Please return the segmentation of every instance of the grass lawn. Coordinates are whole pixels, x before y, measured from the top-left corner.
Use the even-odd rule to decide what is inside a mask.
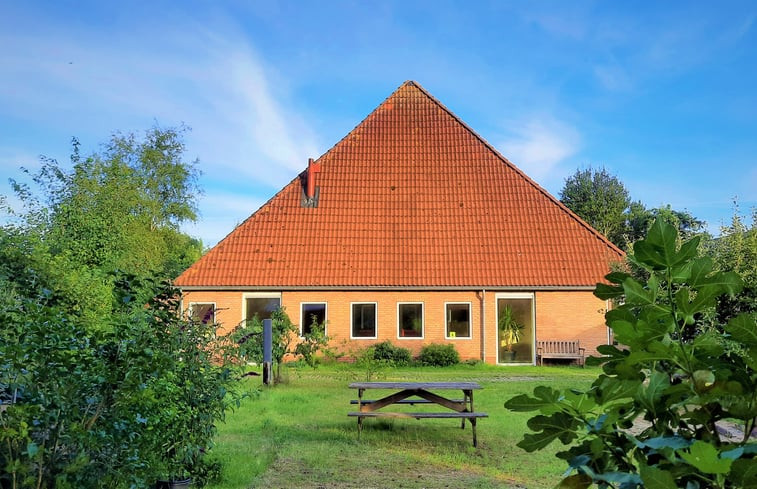
[[[366,380],[365,373],[347,365],[321,366],[316,371],[306,367],[286,368],[287,381],[244,400],[242,406],[227,416],[226,423],[220,426],[213,457],[223,461],[222,480],[208,487],[215,489],[270,488],[315,488],[332,489],[355,488],[505,488],[516,487],[539,488],[553,487],[565,469],[565,464],[552,455],[561,447],[554,445],[540,452],[529,454],[515,446],[525,431],[529,413],[511,413],[502,404],[513,395],[531,392],[536,385],[550,385],[558,388],[587,386],[599,373],[597,369],[569,367],[504,367],[462,365],[448,368],[417,367],[385,370],[377,381],[477,381],[484,387],[474,393],[475,409],[490,414],[477,422],[478,448],[473,448],[470,426],[461,431],[459,419],[365,419],[361,441],[357,440],[357,421],[346,413],[357,409],[349,403],[358,393],[347,387],[350,382]],[[252,390],[262,383],[259,376],[245,381]],[[383,391],[366,392],[372,398]]]

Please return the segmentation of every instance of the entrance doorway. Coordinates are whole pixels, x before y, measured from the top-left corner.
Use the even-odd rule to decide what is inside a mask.
[[[497,362],[506,364],[515,363],[534,364],[534,327],[533,294],[497,294],[497,352]]]

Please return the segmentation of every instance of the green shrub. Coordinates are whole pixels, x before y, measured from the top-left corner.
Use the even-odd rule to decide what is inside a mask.
[[[460,358],[458,352],[452,344],[431,344],[423,347],[417,359],[421,365],[430,366],[447,366],[454,365],[460,362]]]
[[[711,259],[698,256],[699,236],[679,244],[677,229],[659,220],[652,225],[646,238],[635,243],[629,261],[646,272],[643,280],[619,271],[607,275],[608,284],[598,284],[594,294],[601,299],[623,299],[619,306],[604,315],[622,349],[606,344],[597,349],[604,356],[586,362],[602,366],[602,371],[589,390],[570,389],[561,392],[547,385],[534,388],[533,395],[518,395],[504,405],[514,411],[540,411],[527,422],[530,430],[517,445],[529,452],[542,449],[557,440],[570,447],[556,454],[569,465],[560,487],[587,488],[596,484],[599,488],[726,489],[756,487],[757,443],[747,435],[757,426],[757,319],[754,315],[740,313],[724,324],[713,321],[716,301],[723,293],[733,296],[741,291],[744,283],[735,272],[714,272]],[[736,425],[746,435],[735,439],[722,436],[720,427],[724,423]]]
[[[385,341],[375,345],[371,348],[373,352],[373,358],[376,360],[384,360],[396,366],[404,366],[409,364],[411,360],[411,353],[409,349],[396,346],[389,341]]]
[[[384,371],[393,364],[387,359],[375,359],[375,346],[372,346],[359,351],[355,355],[355,366],[365,372],[365,381],[371,381],[384,375]]]
[[[211,467],[202,459],[212,444],[216,423],[223,420],[227,408],[236,398],[229,392],[236,376],[228,355],[235,355],[233,344],[213,334],[213,326],[185,321],[181,316],[179,294],[169,285],[146,281],[140,284],[132,277],[115,277],[111,323],[97,330],[87,329],[86,322],[56,304],[57,298],[50,290],[42,290],[38,296],[24,297],[0,283],[0,399],[5,404],[0,412],[0,487],[118,488],[147,487],[170,474],[206,478]],[[150,289],[154,298],[146,303],[136,298],[136,291]]]

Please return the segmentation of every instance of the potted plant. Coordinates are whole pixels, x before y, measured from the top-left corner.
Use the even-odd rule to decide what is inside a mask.
[[[524,325],[518,323],[515,317],[511,306],[507,305],[501,311],[498,322],[498,326],[500,334],[500,346],[506,350],[502,356],[504,361],[514,361],[515,353],[513,350],[513,345],[519,342],[524,328]]]
[[[191,447],[185,446],[173,446],[164,453],[164,457],[162,461],[162,473],[168,474],[168,478],[157,480],[156,489],[186,489],[190,487],[191,479],[187,474],[187,465],[184,459],[184,453]],[[178,443],[184,443],[183,440]]]
[[[189,488],[191,483],[191,479],[187,478],[188,479],[175,480],[163,481],[165,480],[158,481],[157,485],[157,489],[185,489]]]

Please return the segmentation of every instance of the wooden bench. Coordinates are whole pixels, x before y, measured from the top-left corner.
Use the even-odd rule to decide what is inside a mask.
[[[380,418],[378,417],[397,418],[413,418],[417,419],[426,418],[439,418],[437,419],[458,418],[468,419],[475,418],[481,418],[488,417],[488,413],[478,412],[418,412],[414,413],[410,412],[386,412],[376,411],[374,412],[349,412],[347,416],[367,417]]]
[[[579,365],[584,366],[585,362],[585,348],[581,347],[579,340],[546,340],[544,341],[537,341],[537,347],[536,351],[537,365],[543,365],[543,359],[570,359],[577,360]]]
[[[477,447],[476,424],[477,419],[488,417],[486,413],[474,411],[473,402],[473,391],[482,388],[479,384],[472,382],[353,382],[348,387],[358,390],[358,399],[351,400],[349,404],[358,405],[358,411],[348,412],[348,416],[357,418],[358,424],[358,440],[360,436],[364,418],[386,418],[445,419],[456,418],[461,420],[461,428],[465,428],[466,420],[470,423],[473,437],[473,446]],[[400,405],[435,405],[451,410],[447,412],[418,412],[384,411],[380,410],[395,404]],[[395,391],[380,399],[363,399],[364,391],[369,389],[389,390]],[[464,396],[461,400],[448,398],[431,391],[437,390],[461,390]]]
[[[407,404],[411,405],[420,404],[435,404],[432,401],[424,399],[404,399],[402,400],[396,401],[392,404]],[[373,400],[351,400],[350,403],[353,404],[371,404],[377,401]],[[450,399],[450,401],[458,403],[463,403],[466,402],[462,399]]]

